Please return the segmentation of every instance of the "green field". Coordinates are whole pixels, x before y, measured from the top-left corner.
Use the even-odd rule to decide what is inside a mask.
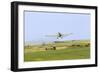
[[[90,58],[90,46],[88,46],[86,45],[90,42],[85,40],[86,41],[81,41],[77,40],[79,41],[73,41],[75,42],[70,41],[66,42],[57,43],[42,45],[38,45],[30,46],[26,47],[25,45],[24,54],[24,60],[25,62],[36,61],[41,61],[56,60],[64,60],[79,59],[86,59]],[[45,50],[45,48],[51,48],[52,45],[56,46],[56,50],[52,50],[52,49]]]

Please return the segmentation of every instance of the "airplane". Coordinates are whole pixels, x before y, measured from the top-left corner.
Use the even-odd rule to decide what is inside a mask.
[[[56,37],[57,39],[61,38],[62,39],[64,37],[71,35],[73,33],[63,34],[59,32],[55,35],[46,35],[46,37]]]

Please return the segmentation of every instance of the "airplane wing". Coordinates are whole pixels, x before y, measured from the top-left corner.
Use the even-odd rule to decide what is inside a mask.
[[[57,37],[57,35],[44,35],[47,37]]]

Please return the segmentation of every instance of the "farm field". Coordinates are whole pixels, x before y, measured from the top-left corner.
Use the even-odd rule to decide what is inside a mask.
[[[81,59],[86,59],[90,58],[90,46],[89,44],[88,46],[89,42],[88,40],[78,40],[74,41],[69,41],[57,42],[53,43],[49,44],[51,43],[47,44],[30,46],[25,46],[24,51],[24,60],[25,62],[36,61],[43,61],[58,60],[66,60]],[[52,45],[57,47],[55,48],[57,49],[52,49]]]

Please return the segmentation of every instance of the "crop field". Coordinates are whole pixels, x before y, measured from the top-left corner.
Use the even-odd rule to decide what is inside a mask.
[[[71,40],[73,41],[67,41],[59,42],[57,41],[53,43],[44,44],[40,45],[33,45],[29,46],[29,45],[24,47],[24,60],[25,62],[36,61],[43,61],[58,60],[66,60],[81,59],[86,59],[90,58],[90,44],[89,40],[73,40],[75,41]]]

